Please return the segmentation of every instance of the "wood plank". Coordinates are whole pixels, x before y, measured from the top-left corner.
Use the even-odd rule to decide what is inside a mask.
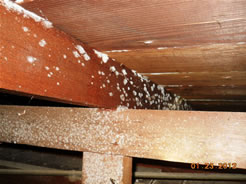
[[[166,87],[166,90],[171,91],[169,92],[175,93],[187,99],[207,99],[236,100],[246,100],[246,86],[211,86],[213,87],[205,86],[185,86],[179,87],[181,86],[175,87]]]
[[[123,51],[118,50],[107,52],[110,57],[115,58],[119,62],[141,73],[150,73],[173,72],[219,72],[242,71],[246,71],[246,66],[245,62],[246,58],[246,42],[239,42],[237,43],[206,44],[202,45],[195,45],[183,47],[161,47],[151,48]]]
[[[221,0],[202,0],[198,1],[176,0],[168,0],[164,1],[160,0],[135,2],[135,1],[106,0],[98,1],[62,0],[58,1],[54,0],[44,0],[40,1],[35,1],[22,5],[25,7],[39,14],[47,17],[59,28],[90,45],[101,50],[108,50],[149,48],[181,46],[189,45],[216,43],[246,42],[246,14],[245,10],[246,2],[243,0],[229,0],[221,2]]]
[[[234,71],[230,72],[183,72],[179,73],[179,72],[170,73],[150,74],[146,74],[147,77],[151,80],[158,83],[159,84],[169,87],[174,86],[180,87],[187,86],[200,86],[204,87],[215,86],[246,86],[246,82],[245,80],[246,76],[246,72],[244,71],[238,72],[240,71]]]
[[[162,108],[166,109],[172,106],[175,109],[187,109],[185,102],[176,100],[182,104],[175,104],[175,97],[172,95],[164,92],[164,89],[145,79],[140,75],[124,66],[114,61],[106,55],[97,51],[74,39],[68,35],[52,27],[51,23],[32,13],[26,11],[19,6],[9,1],[0,1],[0,23],[1,27],[0,32],[0,89],[24,94],[61,102],[95,107],[115,108],[121,105],[131,108]]]
[[[128,184],[132,183],[132,158],[122,156],[118,155],[110,155],[94,153],[85,152],[83,153],[82,180],[82,184],[90,184],[94,183],[101,184]]]
[[[219,100],[205,99],[195,99],[191,101],[190,99],[189,103],[196,109],[202,111],[223,111],[240,112],[246,112],[246,101],[244,100],[225,100],[217,99]]]
[[[54,148],[89,152],[119,154],[124,156],[146,158],[189,163],[213,163],[216,165],[221,162],[236,163],[238,168],[246,168],[246,152],[245,148],[246,138],[245,134],[246,128],[246,113],[220,112],[178,111],[133,110],[119,110],[115,111],[109,110],[92,109],[70,108],[24,107],[18,106],[0,106],[0,141]]]

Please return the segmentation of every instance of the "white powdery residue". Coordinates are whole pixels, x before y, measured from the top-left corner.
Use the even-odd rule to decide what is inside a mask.
[[[86,61],[89,61],[90,60],[90,56],[88,54],[84,54],[83,56]]]
[[[41,22],[44,27],[47,28],[53,28],[52,23],[45,19],[39,16],[34,13],[27,10],[23,8],[17,4],[9,0],[2,0],[1,2],[0,0],[0,4],[4,6],[7,10],[17,12],[19,14],[24,14],[22,15],[26,18],[31,18],[36,22]]]
[[[73,54],[75,57],[76,58],[80,57],[80,55],[77,51],[73,51]]]
[[[93,49],[95,54],[100,58],[102,58],[102,60],[104,63],[108,63],[107,62],[109,59],[108,55],[104,53],[98,51],[94,49]]]
[[[236,44],[241,45],[246,44],[246,42],[239,42]]]
[[[49,67],[47,66],[44,67],[46,68],[44,69],[49,70]]]
[[[111,93],[110,91],[109,96],[111,96],[112,98],[113,94],[112,91]]]
[[[117,69],[113,66],[111,66],[110,69],[111,72],[115,72],[116,70]]]
[[[43,38],[42,40],[40,40],[39,44],[42,48],[43,47],[47,44],[45,40]]]
[[[133,95],[136,96],[137,96],[137,93],[134,89],[133,91]]]
[[[68,57],[64,54],[63,57],[65,59]]]
[[[121,94],[120,97],[121,101],[125,101],[125,97],[124,94]]]
[[[144,43],[146,44],[150,44],[154,42],[151,40],[146,41]]]
[[[124,78],[123,83],[125,86],[128,82],[128,80],[126,79],[125,80]]]
[[[127,75],[127,73],[125,69],[122,69],[122,71],[123,75]]]
[[[143,93],[140,93],[138,94],[141,99],[143,97]]]
[[[57,83],[58,87],[60,84],[58,81]]]
[[[107,83],[110,83],[110,80],[107,80]]]
[[[31,56],[27,56],[27,60],[29,63],[33,63],[38,59],[36,58]]]
[[[30,30],[28,28],[24,26],[23,28],[22,26],[22,28],[24,32],[28,32]]]
[[[24,0],[15,0],[15,4],[16,3],[20,4],[24,2]]]
[[[79,51],[79,53],[83,55],[83,54],[87,53],[86,52],[82,46],[81,45],[78,45],[74,47]]]
[[[124,49],[122,50],[117,50],[105,51],[108,52],[128,52],[129,50]]]
[[[116,110],[116,112],[121,112],[129,109],[128,108],[128,107],[120,105],[119,105]]]
[[[168,49],[168,47],[159,47],[156,49],[161,50]]]
[[[84,67],[86,65],[83,63],[80,64]]]
[[[55,70],[58,71],[60,70],[59,67],[55,67]]]

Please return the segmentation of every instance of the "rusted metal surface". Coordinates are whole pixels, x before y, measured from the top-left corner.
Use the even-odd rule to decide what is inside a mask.
[[[101,184],[128,184],[132,183],[132,158],[116,155],[111,155],[92,153],[85,152],[83,153],[82,180],[82,184],[90,184],[94,183]]]

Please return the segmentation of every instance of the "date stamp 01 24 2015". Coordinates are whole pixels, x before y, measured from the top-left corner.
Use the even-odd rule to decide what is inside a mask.
[[[237,163],[228,163],[224,162],[226,163],[219,163],[216,165],[213,164],[215,163],[206,163],[202,164],[198,163],[191,163],[191,169],[236,169],[237,167]]]

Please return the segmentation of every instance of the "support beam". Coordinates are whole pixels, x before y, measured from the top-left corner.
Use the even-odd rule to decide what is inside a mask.
[[[189,163],[198,163],[202,164],[209,163],[216,165],[220,163],[236,163],[238,168],[246,168],[246,138],[245,134],[246,130],[246,113],[220,112],[167,111],[141,110],[119,110],[113,111],[109,110],[69,108],[26,107],[0,106],[0,141],[14,143],[23,144],[62,149],[112,154],[117,154],[132,157],[146,158]]]
[[[110,155],[85,152],[83,153],[82,180],[82,184],[90,184],[94,183],[101,184],[128,184],[132,183],[132,158],[122,156],[118,155]]]
[[[166,92],[163,88],[148,80],[139,74],[116,62],[105,54],[93,49],[68,35],[54,28],[50,22],[22,8],[18,5],[8,0],[1,0],[0,3],[0,66],[0,90],[11,92],[21,93],[27,95],[33,95],[37,97],[74,104],[83,105],[94,107],[115,108],[121,105],[130,108],[141,109],[145,108],[154,109],[189,109],[189,106],[180,98]]]

